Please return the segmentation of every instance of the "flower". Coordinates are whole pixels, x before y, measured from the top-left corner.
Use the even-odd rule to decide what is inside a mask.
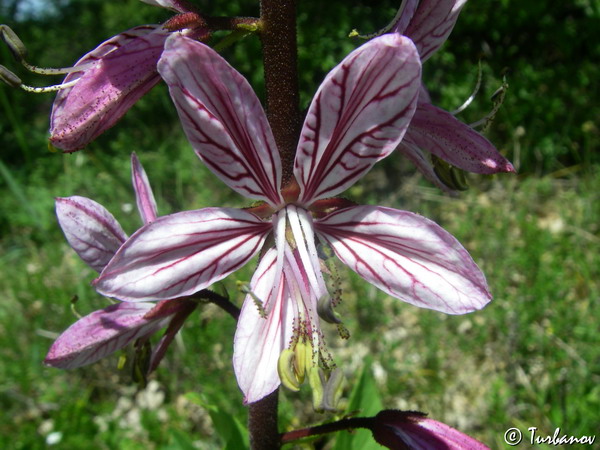
[[[433,222],[416,214],[384,207],[358,206],[335,196],[347,189],[398,146],[411,120],[416,105],[421,74],[418,53],[411,40],[394,33],[376,38],[355,50],[327,75],[312,101],[303,126],[293,168],[295,181],[281,189],[282,171],[280,157],[262,106],[246,80],[210,47],[176,34],[168,38],[157,68],[168,86],[187,136],[197,155],[221,179],[240,194],[264,203],[249,209],[209,208],[166,215],[143,227],[125,242],[94,283],[100,293],[128,302],[171,299],[196,292],[236,271],[260,252],[261,258],[246,294],[234,340],[234,370],[246,402],[255,402],[274,391],[281,382],[276,367],[283,350],[309,345],[314,365],[328,359],[319,324],[318,303],[331,297],[324,281],[318,247],[328,245],[342,262],[385,293],[415,305],[452,314],[466,313],[485,306],[491,299],[483,274],[457,240]]]
[[[73,152],[84,147],[117,122],[127,111],[136,102],[161,80],[155,67],[163,49],[166,38],[172,33],[161,25],[143,25],[131,29],[117,35],[102,43],[95,49],[83,56],[74,66],[63,82],[64,88],[60,90],[53,104],[50,122],[50,142],[55,146],[67,152]],[[147,3],[174,10],[183,14],[195,14],[186,3],[176,0],[141,0]],[[198,38],[204,37],[208,32],[199,24],[189,20],[183,33]]]
[[[487,446],[475,439],[443,423],[428,418],[422,413],[411,411],[383,410],[374,417],[374,424],[371,429],[374,437],[378,443],[391,449],[425,450],[490,450]]]
[[[516,172],[511,163],[501,155],[491,142],[471,127],[461,122],[452,114],[432,104],[426,89],[422,87],[414,117],[398,150],[413,162],[425,177],[442,189],[451,193],[459,187],[440,174],[442,169],[434,166],[426,155],[425,150],[453,166],[465,171],[482,174],[492,174],[502,172]],[[406,0],[401,7],[395,19],[387,28],[391,32],[402,34],[412,39],[418,50],[422,63],[430,58],[444,43],[454,27],[460,12],[467,0]]]
[[[134,303],[117,303],[100,310],[93,312],[77,321],[58,337],[51,347],[45,359],[45,364],[54,367],[66,369],[79,367],[90,364],[124,347],[137,339],[147,340],[150,336],[167,325],[168,330],[153,353],[148,369],[148,373],[156,368],[168,346],[188,315],[195,309],[197,303],[184,299],[179,299],[174,301],[155,303],[146,302]],[[96,271],[100,272],[127,238],[119,223],[104,207],[90,199],[75,196],[56,199],[56,210],[59,223],[70,245],[85,262]],[[139,212],[145,225],[156,219],[156,204],[145,172],[135,154],[132,154],[132,178]]]

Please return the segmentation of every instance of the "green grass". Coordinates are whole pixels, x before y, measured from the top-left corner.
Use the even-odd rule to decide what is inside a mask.
[[[503,432],[510,427],[538,427],[541,433],[552,434],[557,426],[570,435],[595,434],[600,417],[600,332],[597,326],[600,270],[599,208],[600,174],[594,171],[581,177],[521,179],[508,175],[489,180],[474,180],[475,187],[456,200],[444,197],[437,190],[411,180],[400,187],[387,175],[399,162],[393,161],[371,173],[351,194],[364,200],[419,212],[436,220],[463,242],[487,275],[495,300],[484,310],[465,316],[447,316],[409,306],[385,295],[342,268],[344,300],[338,309],[353,337],[345,342],[331,328],[326,333],[333,356],[349,377],[348,392],[355,385],[366,356],[372,356],[374,378],[385,408],[418,409],[476,436],[494,448],[503,448]],[[88,286],[95,274],[81,262],[64,241],[53,216],[52,197],[74,194],[87,195],[106,205],[131,233],[138,227],[125,152],[117,157],[94,151],[69,156],[53,155],[26,180],[16,178],[28,204],[4,186],[1,199],[8,233],[0,241],[0,294],[3,300],[0,304],[0,445],[4,448],[43,448],[50,432],[61,432],[60,448],[210,448],[224,445],[215,434],[211,413],[214,405],[245,423],[245,412],[231,367],[233,321],[215,307],[208,305],[192,316],[153,379],[154,393],[138,393],[127,370],[116,370],[118,355],[83,369],[65,372],[41,366],[52,338],[76,319],[69,303],[77,295],[76,309],[83,314],[108,304]],[[170,213],[181,207],[194,208],[216,204],[240,205],[180,142],[151,153],[138,153],[157,191],[160,214]],[[307,387],[300,394],[284,393],[281,409],[282,425],[292,427],[328,419],[311,411]],[[249,280],[252,266],[235,278]],[[235,297],[234,278],[224,285]],[[27,213],[27,208],[36,211],[36,218]]]

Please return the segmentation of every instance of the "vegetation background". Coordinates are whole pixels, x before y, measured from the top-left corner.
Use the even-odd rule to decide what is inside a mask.
[[[529,427],[537,427],[539,435],[552,435],[557,427],[566,435],[598,435],[600,428],[600,228],[600,154],[599,150],[600,2],[595,0],[533,2],[490,0],[468,3],[445,47],[425,64],[425,80],[435,103],[454,110],[470,95],[476,83],[478,61],[482,60],[483,86],[473,104],[460,117],[474,123],[492,108],[490,97],[506,74],[510,87],[504,104],[487,135],[518,169],[518,175],[470,177],[471,189],[457,198],[449,198],[425,183],[401,157],[388,157],[349,193],[362,201],[416,211],[437,221],[461,240],[487,275],[495,300],[485,311],[453,318],[399,303],[343,270],[344,301],[338,309],[353,337],[344,343],[332,332],[328,338],[335,360],[346,370],[351,407],[364,409],[379,407],[421,410],[481,439],[493,448],[508,448],[502,437],[511,426],[523,431],[528,448]],[[222,430],[245,423],[245,412],[231,367],[233,320],[210,305],[191,318],[146,389],[137,389],[127,369],[117,370],[118,355],[88,367],[68,372],[43,367],[42,361],[53,338],[75,320],[70,299],[77,297],[76,310],[82,314],[104,307],[108,302],[88,286],[94,275],[66,244],[53,213],[54,196],[84,195],[106,205],[130,233],[139,228],[130,184],[129,154],[136,150],[156,192],[160,214],[203,207],[244,205],[203,167],[188,147],[164,86],[158,86],[132,109],[121,122],[82,152],[66,156],[48,151],[46,134],[53,95],[32,95],[0,85],[0,447],[13,449],[62,448],[146,449],[217,448],[227,445]],[[164,22],[169,13],[134,0],[0,0],[0,22],[9,24],[28,46],[31,63],[46,67],[66,66],[107,38],[139,24]],[[393,17],[400,1],[299,1],[299,48],[302,101],[305,106],[325,74],[360,42],[346,37],[354,27],[364,34],[381,28]],[[226,50],[224,55],[262,94],[262,71],[258,39],[249,37]],[[331,418],[311,412],[308,392],[282,394],[281,425],[291,428]],[[213,15],[258,15],[257,1],[197,1],[199,8]],[[0,63],[17,72],[27,84],[45,85],[61,81],[27,73],[15,64],[6,48],[0,46]],[[335,448],[368,448],[372,443],[344,434]],[[313,443],[317,448],[333,446],[330,436]],[[233,278],[222,286],[238,299]],[[250,279],[251,267],[236,279]]]

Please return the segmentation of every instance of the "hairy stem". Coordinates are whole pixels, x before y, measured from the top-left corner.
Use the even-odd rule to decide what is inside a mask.
[[[250,440],[250,448],[253,450],[274,450],[280,448],[280,436],[278,432],[277,414],[278,404],[278,388],[275,391],[262,399],[249,405],[249,416],[248,425]]]
[[[267,108],[267,117],[270,124],[281,156],[283,171],[283,187],[291,181],[294,157],[300,131],[299,96],[297,62],[296,16],[296,0],[261,0],[261,40],[262,44]],[[278,432],[278,389],[262,399],[249,405],[249,431],[251,448],[255,450],[268,450],[280,448],[280,436]]]
[[[296,19],[296,0],[261,0],[261,38],[263,49],[267,111],[267,116],[273,132],[281,157],[283,169],[283,187],[291,181],[294,157],[301,126],[301,119],[299,109],[299,96],[297,58]]]

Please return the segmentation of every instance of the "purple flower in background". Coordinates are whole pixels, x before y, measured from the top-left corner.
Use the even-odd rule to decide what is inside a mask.
[[[391,449],[405,450],[490,450],[487,446],[475,439],[443,423],[427,418],[425,414],[411,411],[383,410],[374,419],[374,424],[371,430],[375,439],[378,443]]]
[[[511,163],[501,155],[490,141],[471,127],[461,122],[450,113],[431,104],[427,91],[423,86],[414,116],[403,140],[397,149],[411,160],[424,175],[428,179],[442,189],[450,192],[457,188],[442,177],[428,158],[427,152],[461,170],[482,174],[490,174],[515,171]],[[412,39],[419,52],[422,62],[426,61],[444,44],[455,25],[459,14],[467,0],[405,0],[395,19],[388,27],[389,31],[404,35]]]
[[[187,317],[196,307],[196,302],[183,299],[173,301],[156,303],[143,302],[137,303],[117,303],[81,318],[58,337],[51,347],[45,359],[45,364],[56,368],[70,369],[90,364],[124,347],[137,339],[147,340],[150,336],[162,328],[169,326],[167,331],[151,356],[148,371],[150,372],[157,367],[171,341]],[[104,207],[90,199],[76,196],[56,199],[56,210],[59,223],[70,245],[85,262],[96,271],[100,272],[127,238],[119,223]],[[132,156],[132,179],[139,211],[144,223],[148,224],[156,219],[156,204],[145,172],[134,153]]]
[[[95,49],[81,58],[70,71],[64,81],[65,88],[59,91],[53,105],[50,122],[50,140],[53,145],[67,152],[73,152],[84,147],[117,122],[131,106],[160,81],[156,66],[162,52],[166,38],[171,34],[170,30],[160,25],[142,25],[119,34],[104,42]],[[141,0],[147,3],[170,9],[189,16],[196,13],[184,2],[173,0]],[[207,33],[198,23],[188,19],[181,33],[197,38],[203,38]]]
[[[208,208],[160,217],[134,234],[119,250],[95,282],[98,292],[128,302],[171,299],[192,294],[238,270],[260,252],[261,258],[247,291],[234,341],[234,369],[246,402],[254,402],[274,391],[280,383],[276,365],[283,351],[300,343],[310,346],[314,365],[327,356],[317,313],[318,303],[330,297],[321,270],[318,245],[330,246],[337,257],[363,278],[390,295],[415,305],[452,314],[462,314],[484,307],[491,299],[483,274],[457,240],[430,220],[409,212],[382,207],[358,206],[334,197],[350,187],[378,161],[392,153],[404,135],[416,108],[421,76],[419,56],[411,40],[396,33],[376,38],[354,51],[329,73],[312,100],[301,133],[293,170],[296,182],[281,189],[283,170],[272,132],[260,103],[247,81],[210,47],[179,35],[169,37],[157,68],[168,85],[187,136],[199,158],[230,187],[245,196],[264,203],[251,209]]]

